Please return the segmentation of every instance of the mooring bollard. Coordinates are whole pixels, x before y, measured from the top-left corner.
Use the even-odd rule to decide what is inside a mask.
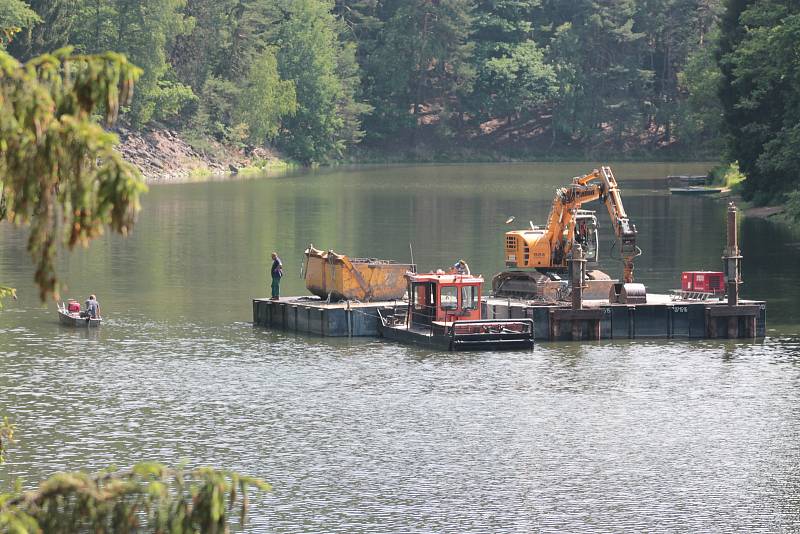
[[[741,261],[742,257],[738,245],[737,216],[737,209],[734,203],[730,202],[727,212],[727,245],[724,250],[722,259],[724,267],[724,272],[727,285],[727,302],[729,306],[736,306],[739,302],[739,286],[742,282],[741,277]]]

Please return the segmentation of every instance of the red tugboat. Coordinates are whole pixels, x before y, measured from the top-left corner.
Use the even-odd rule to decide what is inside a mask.
[[[481,318],[481,287],[484,281],[481,276],[438,273],[407,273],[409,301],[406,312],[385,316],[380,314],[379,332],[382,337],[402,342],[424,345],[452,351],[465,350],[529,349],[534,347],[534,325],[532,319],[508,319],[486,320]]]

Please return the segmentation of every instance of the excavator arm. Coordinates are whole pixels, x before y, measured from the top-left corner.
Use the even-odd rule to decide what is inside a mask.
[[[628,217],[624,207],[618,185],[610,167],[604,166],[583,176],[574,178],[572,184],[566,188],[561,188],[557,192],[548,226],[551,238],[551,246],[557,247],[556,239],[561,239],[561,235],[574,236],[575,214],[582,204],[599,198],[606,206],[620,249],[620,253],[623,265],[623,283],[633,283],[634,259],[641,253],[636,243],[637,230]],[[571,250],[574,241],[570,238],[565,249],[565,254]]]
[[[606,206],[620,247],[620,252],[623,264],[623,283],[633,283],[634,259],[642,253],[636,244],[637,231],[635,225],[631,223],[624,208],[616,180],[610,167],[604,166],[598,172],[602,180],[601,185],[602,191],[601,198]],[[593,174],[598,173],[596,169]]]
[[[573,178],[570,185],[557,189],[545,227],[532,226],[529,230],[519,230],[506,233],[505,259],[507,267],[518,268],[534,268],[542,272],[552,272],[566,269],[567,265],[566,261],[575,243],[575,232],[579,213],[583,204],[599,199],[603,202],[607,209],[618,244],[623,267],[622,280],[623,284],[632,284],[634,277],[634,260],[641,252],[636,243],[636,227],[630,220],[625,210],[616,180],[609,166],[604,166],[585,175]]]

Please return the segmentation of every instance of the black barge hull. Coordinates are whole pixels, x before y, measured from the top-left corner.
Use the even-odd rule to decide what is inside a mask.
[[[534,323],[537,341],[558,341],[644,339],[754,339],[766,336],[766,302],[742,300],[738,306],[731,307],[721,301],[689,301],[654,294],[647,297],[648,303],[632,305],[598,302],[579,312],[587,317],[579,317],[578,312],[546,304],[510,299],[485,298],[482,302],[483,316],[492,320],[507,319],[531,319]],[[378,312],[384,315],[400,313],[407,304],[402,301],[359,303],[327,303],[318,299],[291,297],[278,300],[253,299],[253,325],[275,330],[326,337],[370,337],[379,336],[380,321]],[[413,342],[432,347],[432,341],[413,338]]]
[[[405,323],[393,324],[390,318],[380,316],[378,327],[379,335],[386,339],[445,351],[498,350],[531,350],[534,346],[534,322],[530,319],[486,320],[457,321],[446,326],[434,326],[429,329],[415,328],[409,329]]]

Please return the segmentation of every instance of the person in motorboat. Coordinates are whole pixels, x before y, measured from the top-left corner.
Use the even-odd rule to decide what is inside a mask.
[[[95,318],[100,318],[100,306],[94,294],[91,294],[85,303],[85,312],[81,314],[82,317]]]

